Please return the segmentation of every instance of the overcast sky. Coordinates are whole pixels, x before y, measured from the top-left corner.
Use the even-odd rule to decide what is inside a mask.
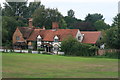
[[[95,13],[99,13],[103,15],[105,19],[105,22],[109,24],[111,24],[114,16],[116,16],[118,12],[118,1],[120,0],[41,0],[41,3],[47,7],[45,8],[58,8],[59,11],[65,16],[67,15],[67,11],[71,9],[75,11],[75,16],[76,18],[84,20],[85,16],[89,13],[91,14]],[[1,1],[5,2],[4,1],[4,0],[0,0]],[[31,1],[35,1],[33,0],[28,0]]]

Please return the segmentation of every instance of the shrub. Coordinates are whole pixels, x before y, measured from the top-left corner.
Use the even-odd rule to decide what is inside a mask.
[[[43,54],[52,55],[49,53],[45,52],[41,53]]]
[[[44,48],[39,48],[38,51],[44,51]]]
[[[70,37],[68,38],[63,41],[62,42],[61,47],[61,51],[65,52],[65,55],[69,55],[78,56],[94,56],[95,54],[96,49],[97,51],[97,47],[95,46],[89,45],[91,44],[86,44],[78,42],[77,40],[72,37]]]
[[[30,49],[28,49],[28,53],[32,53],[32,50]]]
[[[116,53],[106,53],[103,55],[101,56],[103,57],[112,58],[116,58],[120,59],[120,53],[118,52],[114,52]]]

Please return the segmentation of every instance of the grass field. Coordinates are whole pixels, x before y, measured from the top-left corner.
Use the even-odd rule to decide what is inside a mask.
[[[33,54],[27,54],[15,53],[9,54],[7,53],[3,53],[2,55],[3,61],[1,62],[3,62],[2,66],[3,70],[3,78],[117,78],[118,76],[118,61],[117,59],[101,58],[94,58],[76,57],[71,57],[65,56],[51,55]]]

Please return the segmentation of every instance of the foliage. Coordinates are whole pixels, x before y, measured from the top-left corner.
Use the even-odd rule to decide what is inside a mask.
[[[118,14],[116,14],[118,15],[114,17],[116,18],[114,18],[112,27],[117,27],[116,34],[117,34],[116,43],[116,45],[117,43],[119,47],[120,45],[119,42],[120,44],[120,13]],[[120,48],[119,48],[119,49],[120,49]]]
[[[102,57],[111,58],[115,58],[120,59],[120,57],[119,52],[114,52],[116,53],[106,53],[101,56]]]
[[[17,24],[16,20],[12,17],[3,16],[2,23],[3,21],[2,26],[2,30],[3,28],[2,33],[2,42],[8,44],[5,42],[11,42],[12,41],[12,37],[13,33],[15,30],[17,26]]]
[[[83,31],[93,31],[105,29],[109,28],[110,26],[104,22],[103,15],[96,13],[94,14],[88,14],[85,18],[85,20],[81,20],[74,17],[69,16],[69,15],[64,17],[65,22],[66,21],[68,28],[73,29],[79,29]]]
[[[65,52],[65,55],[69,55],[80,56],[94,56],[95,54],[95,50],[96,52],[97,48],[96,46],[89,45],[91,44],[86,44],[78,42],[77,40],[70,36],[68,38],[63,41],[62,40],[61,47],[61,51]]]
[[[113,18],[113,22],[112,26],[115,27],[113,26],[118,26],[118,25],[120,22],[120,13],[118,14]]]
[[[91,26],[93,25],[89,22],[82,22],[78,21],[80,22],[76,22],[71,26],[69,27],[72,29],[80,29],[80,31],[95,31],[96,30],[94,26]]]
[[[51,55],[51,54],[47,52],[43,52],[42,54]]]
[[[33,15],[33,21],[34,19],[33,24],[36,26],[41,27],[45,26],[47,30],[48,29],[51,29],[52,28],[52,24],[50,23],[55,22],[59,22],[61,25],[65,27],[66,25],[65,21],[64,21],[60,12],[56,9],[45,8],[43,5],[42,7],[40,7],[37,9],[35,11]],[[63,24],[64,25],[62,25],[62,24]]]
[[[113,27],[111,28],[107,30],[106,29],[106,33],[104,37],[104,38],[106,45],[110,48],[114,48],[119,49],[120,47],[118,46],[120,46],[119,42],[120,44],[118,37],[118,28],[117,27]]]
[[[38,49],[37,48],[37,42],[35,41],[33,41],[32,44],[34,50]]]
[[[120,22],[120,18],[118,17],[120,17],[119,13],[116,17],[115,15],[115,18],[114,18],[112,26],[108,29],[107,30],[103,30],[103,33],[105,33],[101,35],[103,35],[102,41],[101,39],[102,43],[104,43],[106,44],[106,48],[120,49],[120,43],[119,45],[120,41],[120,25],[119,27]]]
[[[2,26],[2,38],[3,46],[4,46],[6,45],[7,47],[7,42],[13,43],[12,42],[12,36],[17,26],[21,27],[24,26],[28,26],[28,18],[31,17],[32,14],[35,10],[36,9],[40,6],[40,2],[36,3],[30,3],[28,7],[27,4],[27,2],[26,1],[24,2],[8,2],[3,4],[5,5],[3,9],[2,7],[2,17],[3,15],[2,19],[2,23],[3,21]]]
[[[36,9],[37,9],[42,6],[41,3],[42,2],[30,2],[28,7],[28,11],[27,16],[28,18],[32,17],[32,15]]]
[[[63,41],[62,41],[61,45],[61,49],[64,53],[65,52],[66,55],[75,55],[73,53],[75,52],[77,48],[75,48],[77,45],[76,46],[77,40],[75,39],[71,36],[68,37],[68,38]]]
[[[75,15],[74,16],[75,12],[71,9],[68,11],[68,16],[70,17],[74,17]]]
[[[44,48],[39,48],[36,50],[40,51],[44,51]]]
[[[85,22],[89,22],[94,23],[99,20],[104,20],[103,17],[103,15],[96,13],[94,14],[88,14],[85,18]]]
[[[97,31],[98,30],[103,30],[104,28],[104,30],[109,28],[111,27],[102,20],[99,20],[95,22],[94,25]]]
[[[67,24],[68,29],[69,28],[74,26],[73,25],[77,22],[77,19],[75,17],[65,16],[64,19]]]
[[[25,1],[23,2],[10,2],[4,3],[5,7],[4,5],[5,9],[4,7],[2,11],[3,12],[3,16],[21,16],[25,17],[27,14],[26,15],[27,11],[27,2]]]

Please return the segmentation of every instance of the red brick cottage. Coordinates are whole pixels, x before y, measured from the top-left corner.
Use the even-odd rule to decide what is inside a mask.
[[[14,48],[24,48],[22,49],[26,48],[33,49],[34,45],[33,47],[34,43],[36,43],[36,47],[39,48],[46,48],[44,49],[48,52],[54,52],[56,53],[58,51],[61,44],[61,41],[65,39],[66,37],[70,35],[75,38],[80,42],[83,43],[96,44],[96,42],[100,39],[101,35],[101,32],[99,31],[81,31],[78,29],[59,29],[58,23],[57,22],[53,22],[52,25],[52,29],[46,30],[43,26],[43,29],[38,28],[33,26],[32,24],[32,20],[30,17],[29,22],[29,26],[27,27],[17,27],[13,35],[13,44]]]

